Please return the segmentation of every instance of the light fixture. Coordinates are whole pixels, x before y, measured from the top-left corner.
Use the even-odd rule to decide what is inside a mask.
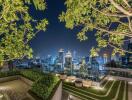
[[[0,100],[5,96],[2,94],[0,94]]]

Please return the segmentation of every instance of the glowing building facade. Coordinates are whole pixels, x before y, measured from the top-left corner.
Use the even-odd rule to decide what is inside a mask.
[[[72,55],[70,51],[68,51],[65,56],[65,69],[66,73],[71,74],[72,74],[73,70],[72,59]]]

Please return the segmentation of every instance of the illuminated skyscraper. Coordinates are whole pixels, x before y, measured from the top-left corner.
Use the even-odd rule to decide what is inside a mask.
[[[75,51],[73,51],[73,59],[76,60],[77,58],[77,54],[76,56],[77,52]]]
[[[104,59],[104,63],[105,65],[108,61],[108,55],[106,53],[103,55]]]
[[[126,67],[131,67],[132,69],[132,54],[130,53],[128,53],[131,52],[132,52],[132,39],[131,39],[129,44],[128,45],[128,51],[130,51],[125,54],[125,56],[122,56],[122,60],[121,58],[122,62],[122,65]]]
[[[70,51],[68,51],[65,56],[65,71],[68,73],[72,74],[73,69],[72,62],[72,55]]]
[[[131,65],[132,65],[132,54],[130,53],[126,54],[128,55],[128,64]],[[132,39],[131,39],[129,44],[128,45],[128,51],[131,52],[132,52]]]
[[[61,65],[61,70],[64,70],[64,51],[65,50],[61,49],[58,51],[59,56],[58,54],[58,61],[59,59],[58,63]]]

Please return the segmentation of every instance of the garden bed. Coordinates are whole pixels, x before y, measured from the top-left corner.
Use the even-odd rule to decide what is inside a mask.
[[[124,88],[125,86],[125,81],[111,81],[107,80],[109,81],[104,81],[102,84],[102,88],[104,85],[104,88],[102,89],[96,89],[91,87],[89,88],[85,88],[81,87],[83,88],[76,87],[73,83],[69,83],[65,82],[63,84],[63,89],[69,92],[83,100],[96,100],[94,99],[101,100],[111,100],[116,97],[116,93],[117,94],[117,98],[114,100],[125,100],[129,99],[127,97],[127,92],[125,93],[125,89],[127,91],[127,81],[126,84],[126,88]],[[124,97],[124,93],[126,96]],[[119,93],[118,91],[119,88]],[[126,98],[124,99],[122,98]]]
[[[22,71],[17,71],[1,72],[0,74],[0,78],[8,78],[10,76],[15,77],[13,76],[18,76],[18,75],[26,78],[32,81],[33,83],[30,90],[29,89],[29,94],[30,94],[34,97],[36,98],[37,96],[37,100],[40,98],[42,100],[50,100],[55,92],[55,91],[60,83],[60,82],[59,78],[52,74],[46,74],[42,72],[38,71],[30,70],[20,70]]]

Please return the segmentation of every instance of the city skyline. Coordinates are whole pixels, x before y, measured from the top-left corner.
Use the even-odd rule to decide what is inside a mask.
[[[33,17],[37,19],[41,19],[46,17],[48,19],[49,23],[49,24],[46,31],[44,32],[39,32],[36,36],[35,38],[30,41],[30,44],[33,49],[34,53],[32,53],[36,56],[37,55],[43,55],[43,56],[48,54],[55,55],[55,51],[60,50],[58,49],[62,48],[66,50],[71,50],[71,51],[75,50],[81,54],[79,55],[88,55],[90,50],[93,47],[91,46],[96,46],[97,44],[95,40],[94,33],[96,31],[92,32],[88,32],[88,34],[90,38],[87,40],[83,42],[80,42],[77,38],[77,34],[80,30],[82,28],[75,28],[74,30],[70,30],[65,28],[65,24],[60,22],[58,18],[62,11],[62,10],[66,10],[65,6],[64,5],[64,1],[62,0],[47,0],[47,10],[46,8],[45,12],[41,11],[36,11],[34,7],[32,5],[30,11],[30,12]]]

